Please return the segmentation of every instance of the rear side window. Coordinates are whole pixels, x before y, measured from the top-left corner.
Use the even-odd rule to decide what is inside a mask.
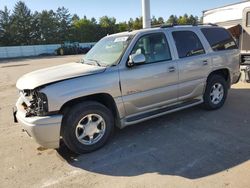
[[[205,54],[205,51],[200,40],[196,34],[194,32],[190,31],[176,31],[172,33],[177,49],[179,57],[179,58],[183,58],[193,56],[204,54]]]
[[[230,35],[228,31],[222,28],[202,28],[201,30],[204,35],[212,48],[215,51],[220,51],[233,49],[237,49],[238,47],[235,42],[231,35]]]

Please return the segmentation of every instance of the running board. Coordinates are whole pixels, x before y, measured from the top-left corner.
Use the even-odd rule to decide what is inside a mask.
[[[121,124],[123,124],[122,128],[130,125],[138,123],[154,118],[171,113],[185,109],[191,107],[198,105],[204,102],[202,101],[204,100],[194,99],[190,101],[188,101],[174,105],[161,108],[151,111],[147,112],[137,115],[131,117],[125,118],[124,122]]]

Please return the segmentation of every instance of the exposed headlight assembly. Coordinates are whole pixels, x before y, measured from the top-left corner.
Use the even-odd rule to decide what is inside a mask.
[[[48,102],[47,97],[44,93],[40,92],[37,90],[25,90],[20,93],[21,97],[23,100],[23,106],[26,111],[27,111],[26,116],[26,117],[39,116],[45,116],[48,112]]]

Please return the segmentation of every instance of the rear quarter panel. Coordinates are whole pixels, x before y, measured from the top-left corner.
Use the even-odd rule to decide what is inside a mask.
[[[213,52],[212,55],[212,72],[216,70],[223,69],[228,69],[230,73],[231,84],[235,83],[235,81],[240,74],[239,63],[240,65],[240,51],[237,49],[233,50],[228,50],[217,52]]]
[[[208,77],[210,73],[216,71],[216,70],[225,69],[229,70],[231,82],[233,84],[238,78],[240,74],[240,50],[238,49],[227,50],[221,51],[213,51],[213,50],[208,42],[206,38],[203,34],[199,28],[199,31],[202,36],[203,36],[203,40],[206,45],[208,53],[209,58],[211,58],[211,69],[208,75],[207,75]]]

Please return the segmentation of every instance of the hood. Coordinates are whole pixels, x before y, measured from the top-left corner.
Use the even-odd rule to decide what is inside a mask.
[[[65,64],[39,70],[29,73],[21,77],[17,82],[16,87],[20,90],[29,89],[31,90],[36,88],[37,87],[42,86],[46,84],[52,83],[57,81],[61,81],[67,79],[83,76],[89,75],[102,72],[106,69],[105,67],[101,67],[84,64],[78,63],[67,63],[69,64]]]

